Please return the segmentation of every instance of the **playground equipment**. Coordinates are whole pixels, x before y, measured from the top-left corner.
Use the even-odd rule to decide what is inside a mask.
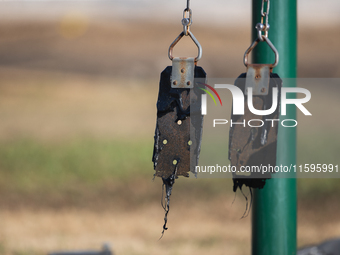
[[[297,214],[296,178],[274,178],[267,181],[263,189],[255,189],[254,193],[252,211],[252,255],[281,255],[296,254]],[[270,39],[280,53],[280,63],[272,70],[280,74],[281,78],[295,78],[297,73],[297,0],[292,0],[280,1],[274,0],[270,2],[270,17],[269,21],[271,26]],[[283,128],[279,126],[278,131],[277,152],[276,165],[285,165],[296,164],[296,128]],[[271,63],[274,56],[271,49],[264,44],[259,44],[253,51],[252,57],[254,62],[259,63]],[[253,0],[252,13],[252,28],[260,20],[262,0]],[[296,119],[296,109],[292,105],[287,107],[287,114],[284,118]],[[296,86],[292,79],[286,79],[282,87],[294,87]],[[257,31],[253,30],[252,37],[254,41],[257,37]]]
[[[229,158],[231,165],[236,167],[237,172],[233,173],[234,193],[238,187],[241,191],[243,185],[253,188],[263,188],[267,179],[271,178],[270,170],[266,173],[254,172],[246,176],[239,174],[242,167],[249,166],[276,165],[278,122],[273,120],[279,119],[279,111],[280,99],[279,92],[282,86],[282,81],[277,73],[273,73],[273,68],[277,66],[279,62],[279,53],[268,37],[270,2],[262,0],[261,9],[261,22],[256,24],[257,36],[251,45],[246,51],[244,55],[244,64],[247,68],[247,72],[240,75],[235,82],[235,86],[241,90],[245,96],[244,99],[244,115],[234,115],[234,110],[231,117],[232,123],[238,123],[238,125],[232,125],[229,134]],[[265,42],[274,53],[275,59],[273,64],[250,64],[248,58],[250,54],[260,42]],[[239,123],[249,123],[255,121],[255,125],[243,125]],[[264,115],[254,114],[258,112]]]
[[[184,10],[182,22],[183,30],[170,46],[168,54],[173,65],[165,68],[161,75],[157,105],[157,120],[154,141],[153,161],[155,172],[155,176],[162,178],[165,189],[165,199],[162,198],[162,205],[165,211],[165,220],[162,235],[167,228],[166,225],[170,199],[172,188],[176,178],[181,175],[188,177],[190,171],[194,172],[194,168],[198,163],[198,159],[200,151],[203,120],[201,113],[201,98],[202,90],[194,86],[196,79],[200,78],[205,80],[206,74],[202,67],[197,66],[197,62],[201,59],[202,54],[202,50],[201,46],[190,30],[192,22],[192,12],[189,6],[189,0],[188,0],[186,9]],[[173,49],[183,36],[189,36],[197,46],[198,50],[198,54],[196,58],[182,57],[173,57]],[[193,140],[190,134],[194,134]]]
[[[200,147],[203,117],[190,116],[189,106],[200,110],[199,98],[201,93],[195,87],[191,88],[193,78],[206,78],[204,70],[196,65],[202,54],[200,45],[190,31],[192,13],[189,7],[189,0],[187,0],[187,7],[184,11],[183,23],[183,31],[170,46],[169,57],[173,62],[172,67],[168,67],[161,73],[160,90],[157,105],[157,120],[153,160],[155,171],[155,176],[161,177],[166,190],[165,199],[165,223],[163,227],[163,234],[166,229],[167,217],[169,210],[169,200],[174,182],[178,175],[188,176],[191,167],[197,164]],[[269,0],[252,0],[252,28],[256,27],[252,36],[253,43],[245,54],[244,62],[247,67],[248,86],[246,78],[243,84],[235,84],[244,87],[252,87],[257,93],[259,108],[263,109],[265,104],[270,105],[269,94],[275,88],[279,89],[282,81],[273,72],[280,74],[281,78],[296,78],[296,71],[297,0],[280,1],[274,0],[270,4]],[[234,175],[234,190],[245,184],[254,189],[252,213],[252,255],[296,255],[296,178],[277,178],[267,179],[271,176],[262,176],[262,180],[253,182],[251,178],[241,180]],[[265,128],[254,130],[261,133],[263,139],[259,141],[258,151],[247,151],[248,155],[242,155],[248,160],[260,150],[262,155],[260,159],[275,165],[296,165],[296,127],[286,128],[276,126],[270,130]],[[172,57],[172,49],[184,35],[191,37],[198,48],[198,55],[195,59],[183,58],[176,59]],[[231,130],[230,159],[232,164],[238,165],[238,147],[247,144],[252,130],[240,131],[238,135],[235,129]],[[296,111],[293,105],[288,105],[285,118],[296,119]],[[261,65],[248,64],[248,55],[252,51],[253,62]],[[295,87],[294,82],[282,83],[282,87]],[[195,130],[195,139],[190,138],[189,127]],[[190,95],[197,99],[195,105],[190,102]],[[274,82],[265,83],[271,78],[277,78]],[[239,145],[243,132],[247,133]],[[269,22],[272,32],[268,36]],[[274,115],[282,119],[277,110]],[[281,52],[280,61],[278,64],[278,52]],[[194,157],[190,157],[190,152],[195,152]],[[190,76],[185,70],[191,70]],[[190,127],[193,122],[197,125]],[[258,43],[263,40],[267,43]],[[273,148],[267,147],[270,143]],[[269,19],[269,9],[271,14]],[[261,23],[257,24],[260,19]]]

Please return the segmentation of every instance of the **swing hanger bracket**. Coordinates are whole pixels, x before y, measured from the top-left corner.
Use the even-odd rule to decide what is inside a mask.
[[[193,88],[194,86],[195,67],[197,63],[202,57],[202,48],[199,42],[191,32],[190,27],[192,23],[192,12],[189,6],[190,0],[187,0],[187,6],[183,12],[183,18],[182,20],[183,30],[180,34],[172,43],[169,48],[168,54],[169,58],[172,62],[171,85],[172,88],[176,88],[186,89]],[[193,41],[196,45],[198,49],[198,55],[196,58],[190,57],[173,57],[173,51],[174,47],[180,40],[184,36],[189,36]]]
[[[180,40],[183,36],[189,36],[193,41],[196,45],[198,49],[198,54],[196,58],[194,60],[195,64],[201,59],[202,55],[202,48],[200,44],[190,30],[190,27],[192,23],[192,12],[190,8],[186,8],[183,13],[182,26],[183,24],[183,30],[180,34],[171,44],[169,48],[168,55],[168,56],[171,61],[174,59],[173,55],[173,51],[174,47]]]
[[[261,13],[261,23],[256,24],[255,28],[257,29],[258,35],[256,39],[246,51],[244,55],[244,64],[248,69],[248,65],[257,66],[258,68],[258,65],[254,64],[250,64],[248,60],[249,54],[256,46],[259,42],[266,42],[273,52],[274,52],[275,56],[275,60],[273,64],[263,64],[260,66],[266,65],[269,67],[270,73],[274,67],[276,67],[279,61],[279,54],[277,50],[273,44],[268,37],[268,31],[270,27],[269,23],[268,22],[268,16],[270,8],[270,0],[262,0]],[[264,11],[264,10],[265,2],[267,3],[266,7],[266,11]],[[264,32],[264,34],[261,33]],[[265,19],[265,24],[264,22]]]
[[[279,61],[279,54],[277,50],[270,40],[266,37],[263,34],[262,37],[263,41],[265,41],[274,53],[275,55],[275,60],[273,64],[269,64],[270,70],[271,70],[275,67],[276,67]],[[249,64],[250,64],[248,60],[249,54],[256,46],[261,40],[258,38],[257,38],[246,51],[244,55],[244,64],[247,68]]]

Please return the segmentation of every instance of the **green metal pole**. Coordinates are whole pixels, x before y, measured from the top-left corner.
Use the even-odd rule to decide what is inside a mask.
[[[254,196],[252,214],[252,255],[292,255],[296,254],[297,242],[296,244],[297,232],[297,210],[296,179],[275,178],[267,181],[263,189],[254,191]],[[297,70],[297,0],[274,0],[270,2],[269,22],[270,26],[269,34],[269,38],[275,46],[280,54],[279,63],[274,72],[279,74],[281,78],[296,78]],[[278,138],[277,161],[277,166],[284,165],[296,164],[296,128],[283,128],[279,124]],[[257,45],[253,52],[253,63],[274,63],[274,54],[266,43],[262,42]],[[261,19],[261,6],[262,0],[253,0],[252,38],[254,41],[257,37],[255,26]],[[293,107],[288,107],[285,119],[296,119],[296,109]],[[295,86],[295,82],[293,79],[284,81],[283,86]]]

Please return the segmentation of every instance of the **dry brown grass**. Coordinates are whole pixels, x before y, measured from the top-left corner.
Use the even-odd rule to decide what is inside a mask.
[[[67,250],[99,249],[104,242],[111,243],[116,254],[203,254],[210,253],[223,255],[227,251],[231,254],[250,254],[250,216],[240,220],[244,210],[244,200],[240,195],[232,206],[233,196],[220,196],[203,202],[198,198],[191,197],[181,198],[175,195],[172,202],[172,208],[169,215],[168,229],[162,239],[158,241],[163,223],[163,211],[159,203],[152,202],[141,205],[130,210],[122,210],[117,206],[105,208],[102,212],[72,208],[67,208],[60,210],[35,210],[29,209],[10,211],[12,210],[0,210],[0,238],[5,249],[5,254],[15,254],[15,252],[24,252],[33,251],[37,254],[45,254],[52,251]],[[326,210],[306,205],[300,207],[299,216],[298,241],[300,246],[315,243],[339,235],[340,231],[340,220],[337,214],[339,206],[321,202]]]
[[[158,88],[157,81],[129,79],[118,79],[58,73],[20,70],[11,68],[2,68],[0,72],[2,79],[0,83],[0,99],[1,103],[0,114],[1,123],[0,128],[0,139],[7,139],[19,136],[30,137],[37,139],[63,139],[76,136],[87,135],[98,137],[108,137],[133,136],[138,137],[147,134],[152,137],[155,119],[154,115]]]
[[[161,240],[159,240],[163,223],[163,210],[158,203],[146,204],[129,211],[123,211],[118,208],[107,209],[102,212],[95,212],[79,210],[70,208],[58,211],[45,210],[39,211],[30,210],[18,211],[1,211],[0,216],[2,220],[0,233],[5,239],[6,249],[10,255],[12,251],[34,251],[41,253],[63,249],[74,250],[99,248],[103,242],[110,242],[113,246],[116,254],[205,254],[210,251],[216,254],[224,254],[226,250],[234,254],[248,254],[250,237],[250,218],[239,220],[244,208],[242,202],[231,207],[232,197],[216,202],[198,203],[187,197],[186,204],[173,201],[172,208],[169,217],[169,229]]]

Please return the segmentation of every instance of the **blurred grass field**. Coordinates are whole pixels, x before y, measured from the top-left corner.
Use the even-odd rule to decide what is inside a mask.
[[[149,159],[153,149],[153,142],[140,140],[112,140],[79,138],[74,140],[61,143],[49,143],[26,139],[20,139],[9,142],[2,142],[0,148],[0,188],[1,192],[0,207],[15,206],[17,201],[22,202],[19,197],[35,202],[34,206],[40,207],[51,206],[69,206],[77,202],[77,198],[86,200],[86,196],[90,195],[89,200],[98,195],[102,198],[114,195],[117,191],[117,185],[123,191],[129,182],[142,182],[144,185],[152,180],[153,176],[152,163]],[[306,200],[336,195],[340,188],[338,179],[299,179],[298,184],[300,200]],[[298,149],[300,159],[297,163],[306,162],[315,163],[324,161],[335,164],[338,158],[326,157],[313,147],[304,145]],[[219,180],[210,179],[203,181],[206,187],[203,193],[208,197],[217,192],[226,192],[225,187],[231,188],[231,179],[226,179],[222,187],[215,187]],[[333,142],[323,140],[329,148]],[[191,187],[185,192],[198,193],[197,186],[194,192],[190,191]],[[52,198],[58,198],[54,202]]]
[[[226,249],[232,254],[250,254],[250,217],[240,219],[244,212],[246,203],[241,193],[232,194],[232,181],[228,179],[177,179],[173,193],[167,230],[162,240],[158,241],[162,229],[164,213],[160,204],[161,196],[161,180],[153,178],[152,156],[159,74],[169,63],[167,56],[167,48],[181,28],[163,24],[153,24],[117,22],[113,24],[90,24],[82,35],[75,37],[65,37],[60,31],[60,24],[39,23],[13,24],[0,24],[0,55],[0,255],[41,255],[52,251],[72,249],[78,250],[99,248],[103,242],[112,242],[116,254],[225,254]],[[340,187],[339,179],[299,179],[298,183],[299,207],[298,218],[299,222],[298,243],[302,246],[340,235],[340,227],[338,194]],[[196,27],[195,35],[206,49],[201,63],[210,76],[231,77],[244,71],[242,60],[244,51],[250,42],[247,29],[240,30],[236,37],[231,38],[228,33],[217,28]],[[337,54],[334,36],[329,33],[333,28],[317,32],[309,28],[301,31],[299,48],[301,56],[299,63],[300,75],[307,77],[338,77],[340,68],[336,61]],[[337,164],[340,140],[337,128],[318,126],[310,125],[308,129],[298,130],[298,163],[318,163],[323,160]],[[327,37],[331,43],[322,54],[313,52]],[[315,112],[320,104],[327,102],[326,96],[323,102],[318,101],[311,106]],[[156,32],[161,28],[169,32],[161,37]],[[319,59],[318,64],[310,59],[312,54]],[[336,96],[333,91],[324,91],[326,95]],[[184,52],[190,44],[179,50]]]
[[[161,182],[158,178],[153,181],[153,168],[151,160],[155,119],[155,102],[157,91],[150,93],[150,85],[144,85],[149,89],[141,90],[133,80],[124,88],[120,85],[112,86],[107,84],[120,84],[116,79],[86,79],[79,75],[60,76],[50,73],[41,75],[41,82],[58,81],[58,85],[29,85],[11,84],[10,78],[0,87],[1,117],[0,170],[0,225],[0,248],[1,254],[26,255],[42,255],[50,251],[99,248],[103,242],[112,242],[116,254],[180,254],[191,253],[204,254],[210,251],[221,255],[226,248],[236,254],[248,254],[250,247],[250,216],[245,219],[239,219],[245,210],[246,200],[237,192],[235,203],[231,179],[208,179],[180,178],[176,182],[172,198],[169,219],[169,229],[161,241],[157,241],[160,236],[164,212],[160,205],[161,191]],[[301,246],[336,236],[340,233],[340,222],[337,216],[339,206],[337,195],[340,189],[339,179],[298,179],[299,201],[299,245]],[[326,159],[330,162],[336,162],[339,149],[338,137],[328,132],[321,137],[316,126],[316,136],[311,139],[313,131],[300,133],[298,148],[299,161],[316,162]],[[128,107],[129,100],[139,107]],[[121,104],[128,106],[117,112]],[[146,80],[142,84],[152,83]],[[89,84],[96,83],[95,88]]]

